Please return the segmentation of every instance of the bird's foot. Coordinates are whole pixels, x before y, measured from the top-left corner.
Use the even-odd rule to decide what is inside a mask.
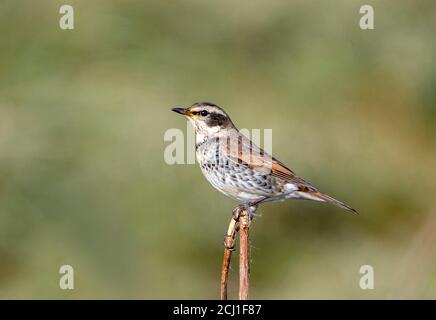
[[[233,209],[232,214],[232,216],[235,221],[239,221],[239,217],[240,217],[242,211],[244,211],[248,212],[250,219],[254,219],[252,218],[256,216],[260,216],[260,215],[255,213],[257,209],[257,205],[247,204],[241,204],[239,205]]]
[[[241,204],[239,205],[233,209],[232,214],[232,216],[235,221],[239,221],[239,218],[241,214],[241,210],[242,211],[246,209],[245,205]]]

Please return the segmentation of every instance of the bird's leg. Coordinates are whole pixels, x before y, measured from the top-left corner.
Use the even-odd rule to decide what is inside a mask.
[[[249,214],[250,218],[251,219],[252,219],[256,216],[260,216],[260,214],[256,214],[257,206],[262,202],[268,198],[266,197],[261,198],[261,199],[254,202],[247,202],[249,203],[245,204],[245,208],[246,208]]]
[[[265,196],[266,197],[263,197],[259,200],[252,202],[249,203],[250,206],[254,206],[257,207],[257,205],[261,203],[267,199],[269,198]]]
[[[247,203],[241,204],[235,207],[232,212],[232,219],[230,222],[228,230],[224,237],[224,245],[226,249],[230,250],[234,250],[234,241],[236,233],[239,231],[239,220],[242,211],[247,211],[249,215],[251,221],[256,214],[257,204],[267,198],[265,197],[258,201],[251,203]]]
[[[247,204],[246,209],[249,215],[250,220],[252,220],[255,216],[259,216],[259,215],[255,213],[257,209],[257,205]]]

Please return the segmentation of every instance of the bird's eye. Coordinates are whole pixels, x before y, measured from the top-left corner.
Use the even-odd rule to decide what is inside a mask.
[[[200,115],[204,117],[208,115],[209,114],[208,111],[204,110],[203,109],[200,113]]]

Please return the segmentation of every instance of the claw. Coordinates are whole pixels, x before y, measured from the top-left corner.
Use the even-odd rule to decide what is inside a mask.
[[[257,206],[257,205],[248,204],[246,205],[245,206],[245,207],[247,211],[249,214],[250,219],[252,219],[257,216],[261,216],[258,214],[256,214]]]
[[[245,205],[243,205],[241,204],[234,208],[232,212],[232,216],[235,221],[238,221],[240,216],[240,212],[245,209]]]
[[[252,204],[248,203],[246,204],[241,204],[234,208],[232,212],[232,216],[235,221],[238,221],[242,210],[246,210],[248,212],[250,219],[252,219],[257,216],[260,216],[260,214],[256,214],[257,206],[256,204]]]

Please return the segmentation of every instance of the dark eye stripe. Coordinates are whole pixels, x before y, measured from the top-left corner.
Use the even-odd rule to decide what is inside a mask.
[[[208,118],[206,118],[209,126],[213,127],[214,126],[221,126],[226,125],[229,123],[229,119],[225,116],[221,114],[213,112],[211,113],[210,113]]]

